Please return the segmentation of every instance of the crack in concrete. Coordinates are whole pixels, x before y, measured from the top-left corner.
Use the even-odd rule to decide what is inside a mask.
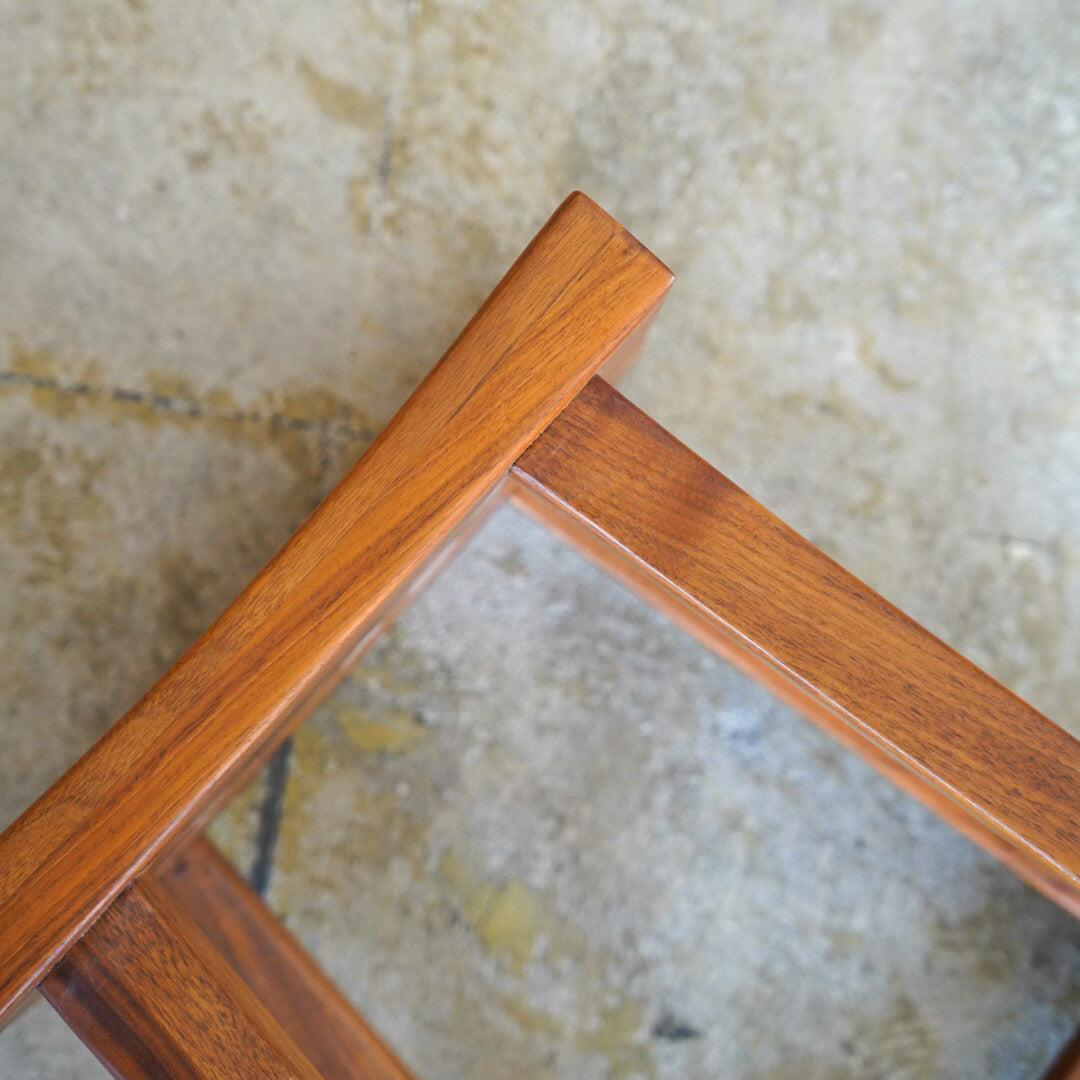
[[[0,369],[0,385],[33,390],[42,390],[61,395],[113,401],[141,406],[166,415],[239,423],[264,424],[283,430],[293,430],[322,434],[332,433],[342,439],[371,441],[375,433],[365,428],[357,428],[347,422],[256,410],[230,409],[192,399],[180,398],[121,387],[96,385],[81,381],[66,382],[58,378]]]
[[[368,233],[372,236],[381,225],[386,206],[389,200],[393,165],[394,143],[403,105],[403,98],[410,75],[411,52],[409,45],[412,36],[416,9],[416,0],[406,0],[403,8],[402,45],[390,84],[385,97],[385,115],[376,174],[377,184],[369,218]]]

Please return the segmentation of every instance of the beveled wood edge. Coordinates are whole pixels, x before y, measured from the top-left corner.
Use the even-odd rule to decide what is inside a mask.
[[[543,525],[648,602],[710,650],[751,679],[767,687],[773,695],[817,725],[902,790],[917,799],[1027,883],[1080,920],[1080,888],[1033,863],[1024,853],[965,811],[926,780],[821,705],[805,691],[705,615],[622,550],[517,477],[508,490],[508,501],[534,520]]]
[[[320,1080],[320,1075],[293,1040],[159,882],[147,875],[129,886],[41,983],[41,993],[106,1068],[122,1080],[220,1080],[224,1077],[257,1076],[277,1080]]]
[[[512,467],[511,499],[644,596],[706,644],[833,735],[1071,914],[1080,916],[1080,743],[893,607],[786,526],[597,377]],[[864,689],[889,665],[888,726],[873,711],[845,707],[843,676],[835,680],[836,658],[821,660],[822,634],[811,635],[797,647],[784,634],[808,620],[784,605],[807,602],[827,630],[830,605],[872,616],[859,624],[868,637],[845,651],[862,658],[847,678]],[[688,547],[712,567],[689,567],[679,547],[680,529],[692,532]],[[917,686],[931,657],[935,692],[923,701]],[[896,688],[906,672],[912,681],[908,723]],[[969,716],[955,706],[967,691],[982,709]],[[958,730],[965,735],[963,759],[951,756],[949,742]],[[893,664],[892,648],[914,648],[906,668]],[[948,712],[948,730],[942,735],[934,728]],[[702,579],[711,575],[710,596],[703,595]],[[889,627],[873,640],[874,624]],[[828,687],[816,676],[829,674]]]
[[[171,857],[167,864],[154,871],[160,883],[237,973],[326,1080],[413,1080],[412,1074],[207,838],[199,838]]]
[[[218,812],[264,768],[277,750],[335,690],[348,673],[463,549],[496,509],[506,501],[508,488],[505,476],[468,513],[447,535],[433,552],[417,566],[411,576],[401,583],[357,630],[353,644],[322,676],[294,706],[285,725],[269,734],[266,739],[173,837],[165,848],[150,864],[151,872],[170,864],[178,852],[186,851],[190,844],[200,842],[206,829]]]
[[[280,553],[148,694],[0,837],[0,1020],[35,985],[129,882],[154,860],[268,743],[288,729],[305,699],[356,648],[358,633],[478,502],[504,477],[511,463],[660,303],[673,280],[669,270],[584,195],[576,193],[561,206],[370,449]]]

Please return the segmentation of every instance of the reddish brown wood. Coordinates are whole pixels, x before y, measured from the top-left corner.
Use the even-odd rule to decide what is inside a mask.
[[[547,519],[578,542],[591,533],[585,549],[638,586],[718,652],[736,662],[957,825],[1058,902],[1080,914],[1080,743],[895,608],[794,532],[600,380],[595,378],[522,456],[512,470],[531,505],[548,504]]]
[[[416,569],[368,618],[358,630],[358,636],[352,647],[326,669],[289,714],[286,727],[271,733],[219,787],[176,834],[164,857],[165,862],[172,859],[172,848],[183,848],[202,833],[220,807],[251,781],[289,734],[303,723],[333,691],[342,676],[356,664],[378,639],[437,576],[505,499],[506,483],[501,479],[492,490],[473,507],[463,519],[447,533],[433,553],[420,563]]]
[[[821,708],[795,683],[776,678],[772,669],[760,657],[733,641],[729,631],[673,590],[670,585],[561,506],[549,500],[531,486],[518,480],[509,490],[510,501],[564,539],[630,589],[639,594],[694,637],[750,677],[767,685],[773,694],[808,717],[902,789],[924,803],[942,818],[1072,915],[1080,919],[1080,890],[1057,874],[1032,863],[1030,858],[973,816],[914,771],[847,724],[838,721],[830,710]]]
[[[162,885],[265,1006],[326,1080],[413,1080],[410,1073],[213,846],[201,837],[188,846],[157,874]]]
[[[112,1073],[126,1080],[218,1080],[233,1077],[263,1077],[278,1080],[318,1080],[319,1073],[157,882],[146,876],[123,892],[42,983],[42,992],[71,1027]]]
[[[272,562],[175,666],[106,736],[0,837],[0,1018],[34,985],[127,883],[174,839],[250,761],[287,730],[306,701],[323,689],[392,596],[503,476],[512,462],[659,303],[672,280],[668,270],[589,199],[577,194],[568,199],[517,261],[446,354],[352,471]]]
[[[305,1053],[330,1077],[406,1080],[408,1073],[224,862],[201,840],[176,856],[175,844],[282,739],[441,564],[440,559],[504,491],[653,601],[702,640],[766,684],[1076,915],[1080,909],[1080,744],[849,575],[610,389],[594,372],[618,373],[635,355],[647,324],[671,281],[665,268],[580,194],[558,211],[368,453],[283,551],[147,696],[0,839],[0,1023],[35,983],[118,1076],[317,1076]],[[1080,1051],[1070,1047],[1049,1075],[1080,1080]]]

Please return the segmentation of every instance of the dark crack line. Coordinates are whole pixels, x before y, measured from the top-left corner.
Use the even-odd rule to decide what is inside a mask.
[[[411,54],[409,46],[412,37],[416,6],[415,0],[405,0],[402,30],[402,48],[397,70],[392,79],[384,100],[385,116],[376,171],[377,186],[368,221],[368,236],[374,235],[376,228],[380,227],[384,209],[389,200],[393,166],[394,146],[403,97],[409,79],[408,58]]]
[[[124,388],[97,386],[82,382],[64,382],[55,378],[5,370],[0,372],[0,384],[34,390],[44,390],[61,395],[113,401],[141,406],[166,415],[215,420],[233,423],[246,423],[268,425],[277,429],[321,433],[332,430],[343,438],[371,441],[375,434],[367,429],[353,427],[347,423],[254,410],[231,410],[214,407],[194,400],[172,397]]]
[[[255,844],[255,856],[248,877],[252,889],[261,897],[265,897],[273,866],[283,813],[285,789],[288,775],[293,740],[289,737],[275,753],[268,766],[262,803],[260,807],[258,827]]]

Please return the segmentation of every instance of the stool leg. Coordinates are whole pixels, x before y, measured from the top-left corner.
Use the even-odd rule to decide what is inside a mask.
[[[45,997],[113,1075],[124,1080],[220,1080],[224,1077],[257,1077],[275,1080],[319,1080],[319,1074],[254,995],[158,882],[143,876],[122,893],[73,946],[40,986]]]
[[[162,885],[198,926],[327,1080],[412,1080],[412,1076],[241,877],[207,839],[199,837],[157,873]]]

